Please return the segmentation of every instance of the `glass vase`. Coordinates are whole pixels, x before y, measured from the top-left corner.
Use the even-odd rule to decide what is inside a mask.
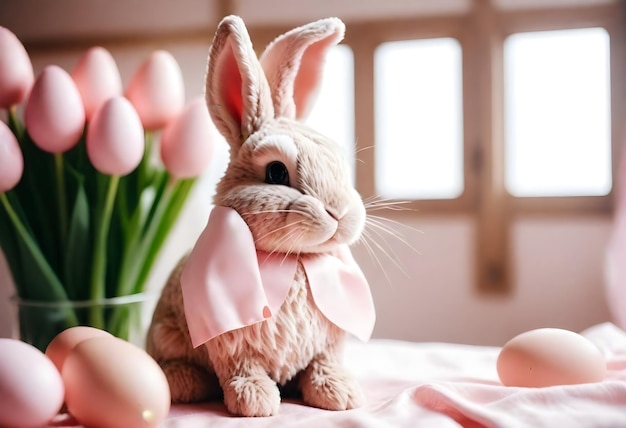
[[[157,298],[154,293],[145,292],[136,294],[116,297],[99,300],[71,301],[62,301],[56,302],[29,300],[13,297],[14,316],[13,335],[18,338],[44,351],[51,340],[59,333],[68,328],[81,325],[95,327],[107,331],[116,336],[143,348],[145,344],[145,336]]]

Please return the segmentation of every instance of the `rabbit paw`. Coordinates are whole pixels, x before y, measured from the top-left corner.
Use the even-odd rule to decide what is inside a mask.
[[[241,376],[233,376],[229,381],[224,384],[224,402],[229,412],[235,415],[254,417],[270,416],[276,414],[279,408],[280,402],[280,395],[279,390],[275,382],[270,379],[267,375],[252,375],[247,377]]]
[[[167,378],[170,389],[172,402],[177,403],[185,403],[205,401],[217,398],[222,394],[216,376],[197,366],[182,360],[171,360],[162,364],[162,369]]]
[[[344,372],[342,368],[334,364],[325,364],[317,362],[313,362],[304,372],[301,381],[301,387],[303,399],[307,404],[316,407],[329,410],[346,410],[360,407],[364,401],[364,397],[360,386]]]

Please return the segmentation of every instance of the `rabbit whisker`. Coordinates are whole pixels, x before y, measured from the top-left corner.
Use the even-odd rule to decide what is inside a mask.
[[[272,209],[270,210],[263,210],[246,212],[239,215],[243,216],[249,215],[267,214],[272,213],[290,213],[303,214],[301,211],[288,209]]]
[[[363,151],[373,149],[374,147],[374,145],[367,146],[359,148],[356,147],[356,143],[355,146],[355,154],[357,154]]]
[[[372,227],[368,231],[369,236],[371,240],[375,247],[383,253],[407,278],[411,278],[406,271],[399,262],[399,258],[397,254],[393,249],[393,248],[381,233],[380,231]],[[382,242],[378,242],[374,237],[378,237]]]
[[[400,206],[402,205],[408,204],[412,201],[401,201],[389,199],[384,199],[375,196],[364,200],[364,205],[367,211],[373,211],[377,210],[386,209],[397,211],[417,211],[414,209],[402,207]]]
[[[421,253],[410,244],[409,241],[404,238],[402,234],[390,226],[386,224],[379,218],[367,218],[366,223],[370,227],[386,233],[392,236],[397,239],[408,247],[416,253],[421,255]]]
[[[392,224],[393,225],[407,229],[417,233],[423,234],[424,232],[421,230],[413,227],[406,224],[386,217],[368,214],[367,218],[371,220],[372,219],[376,220],[380,222],[387,222]]]
[[[363,244],[367,251],[370,256],[375,262],[379,267],[386,279],[388,284],[392,285],[391,280],[382,262],[374,250],[371,243],[373,239],[370,235],[369,231],[364,230],[360,240],[358,241]]]
[[[278,253],[280,248],[286,243],[290,243],[286,251],[279,251],[285,254],[285,257],[287,257],[294,252],[295,244],[302,235],[303,233],[301,230],[291,229],[281,237],[276,244],[275,249],[272,253]]]
[[[260,240],[264,239],[269,236],[271,235],[279,232],[290,227],[304,222],[304,220],[300,220],[295,222],[287,224],[286,224],[277,228],[273,229],[266,233],[256,238],[257,241]]]

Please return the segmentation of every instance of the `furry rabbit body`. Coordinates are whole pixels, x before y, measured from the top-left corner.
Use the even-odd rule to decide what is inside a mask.
[[[174,402],[195,402],[223,397],[227,409],[233,414],[247,416],[268,416],[277,413],[281,399],[279,386],[296,387],[306,404],[330,410],[343,410],[359,406],[364,401],[359,386],[351,379],[341,363],[341,352],[345,332],[323,314],[314,298],[306,265],[307,261],[349,245],[359,239],[365,223],[365,210],[361,198],[351,184],[348,169],[337,144],[300,122],[307,112],[321,75],[323,58],[328,48],[343,39],[344,24],[336,18],[321,20],[295,29],[279,37],[268,46],[259,60],[253,50],[245,25],[237,16],[223,18],[216,32],[209,56],[206,89],[207,104],[213,120],[230,145],[230,163],[216,190],[215,205],[235,210],[248,227],[257,250],[296,257],[295,274],[279,310],[262,321],[218,334],[195,348],[192,343],[181,282],[189,258],[181,260],[164,287],[147,336],[147,350],[161,366],[167,376]]]

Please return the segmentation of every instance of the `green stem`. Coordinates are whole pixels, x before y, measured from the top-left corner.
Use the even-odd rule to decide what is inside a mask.
[[[60,225],[59,230],[60,234],[60,238],[59,242],[61,247],[61,254],[64,254],[63,248],[65,240],[67,236],[68,221],[67,218],[67,203],[64,168],[64,161],[62,153],[54,153],[55,164],[56,180],[58,200],[58,212]]]
[[[98,301],[105,298],[105,286],[106,256],[107,250],[106,245],[115,198],[116,193],[119,181],[119,176],[111,176],[107,188],[104,206],[96,228],[96,234],[94,244],[94,256],[92,268],[91,285],[91,300]],[[101,307],[100,309],[95,304],[90,313],[90,323],[93,327],[100,328],[104,328],[104,314]]]
[[[129,268],[120,278],[118,295],[130,294],[144,291],[147,278],[165,241],[181,210],[196,179],[177,181],[173,186],[168,186],[161,197],[154,199],[158,206],[154,211],[154,215],[146,226],[145,233],[140,240],[129,253],[125,254],[125,258],[133,261]]]
[[[146,282],[160,252],[185,203],[190,192],[196,180],[194,179],[188,179],[177,182],[166,201],[166,206],[162,216],[159,217],[159,221],[151,224],[153,227],[146,236],[142,243],[141,254],[145,253],[144,259],[140,266],[139,274],[133,282],[135,287],[134,292],[140,292],[144,291]]]
[[[118,275],[117,283],[119,287],[117,295],[123,295],[128,294],[120,290],[128,289],[122,285],[128,283],[133,274],[138,268],[136,254],[139,243],[153,217],[165,190],[166,186],[158,183],[155,187],[155,193],[147,213],[145,213],[144,204],[141,202],[142,196],[139,196],[140,202],[136,205],[131,217],[128,212],[124,213],[120,210],[120,216],[126,215],[126,226],[124,229],[124,239],[122,253],[122,260]],[[122,182],[120,185],[120,193],[124,191],[126,187]],[[167,180],[163,180],[164,185]]]

